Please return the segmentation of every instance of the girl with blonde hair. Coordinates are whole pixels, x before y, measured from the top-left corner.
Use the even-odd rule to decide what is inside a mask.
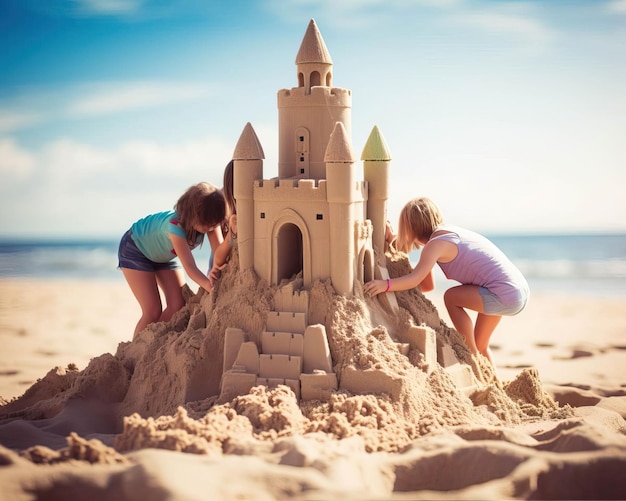
[[[489,341],[503,315],[515,315],[523,310],[529,298],[529,288],[526,280],[519,270],[498,247],[482,235],[457,226],[445,225],[438,207],[427,197],[412,199],[405,205],[400,214],[396,241],[397,249],[408,254],[414,248],[421,249],[419,260],[414,269],[404,276],[386,280],[372,280],[364,285],[365,294],[373,296],[383,292],[407,290],[418,286],[423,293],[434,289],[433,266],[437,263],[448,279],[458,281],[460,285],[452,287],[445,292],[444,301],[454,327],[465,339],[466,344],[473,354],[481,353],[493,364]],[[477,311],[475,325],[466,310]],[[389,232],[388,239],[395,238]]]

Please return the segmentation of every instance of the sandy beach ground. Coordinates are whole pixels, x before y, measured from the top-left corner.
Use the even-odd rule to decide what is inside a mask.
[[[71,362],[83,370],[92,358],[107,352],[114,354],[119,342],[130,341],[140,310],[126,283],[122,281],[79,281],[14,279],[0,281],[0,337],[3,349],[0,354],[0,396],[8,400],[21,394],[55,366],[67,367]],[[593,388],[608,392],[626,391],[626,299],[619,297],[589,297],[574,295],[540,293],[534,294],[527,308],[517,316],[503,318],[492,340],[493,353],[498,366],[498,376],[505,380],[513,379],[523,368],[536,367],[544,384],[573,385],[583,388]],[[442,319],[451,326],[440,290],[426,295],[436,307]]]
[[[70,500],[82,495],[95,499],[131,499],[139,493],[153,499],[209,499],[234,499],[332,499],[339,495],[347,499],[498,499],[507,498],[626,499],[626,421],[626,302],[625,298],[535,293],[526,310],[516,317],[504,318],[493,339],[492,346],[501,381],[513,381],[524,369],[537,368],[543,388],[560,404],[574,407],[574,417],[498,427],[479,422],[425,435],[398,453],[366,454],[357,435],[329,443],[324,439],[276,438],[271,447],[232,445],[236,450],[222,456],[192,454],[142,447],[123,455],[108,451],[94,454],[113,458],[95,465],[78,461],[60,463],[54,475],[24,459],[11,436],[63,429],[62,436],[90,427],[70,419],[50,419],[32,427],[11,420],[0,431],[0,481],[6,486],[5,499],[31,499],[28,489]],[[0,395],[5,403],[25,392],[54,367],[74,364],[82,371],[92,359],[106,353],[115,354],[120,342],[130,341],[140,311],[124,281],[71,281],[4,279],[0,281]],[[450,325],[440,291],[427,296],[437,308],[442,319]],[[69,447],[93,451],[75,436]],[[42,445],[55,446],[54,442],[42,436]],[[111,436],[104,435],[104,443],[112,444]],[[98,438],[97,432],[87,438]]]
[[[14,279],[10,280],[0,280],[0,336],[2,347],[0,358],[0,396],[8,400],[21,394],[52,368],[56,366],[67,367],[71,362],[84,370],[90,359],[103,353],[115,353],[118,343],[131,340],[134,328],[140,313],[139,307],[125,281],[82,281]]]

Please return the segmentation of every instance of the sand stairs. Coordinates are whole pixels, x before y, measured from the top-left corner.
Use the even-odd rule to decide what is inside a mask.
[[[332,371],[332,362],[325,328],[322,324],[309,325],[307,320],[309,299],[308,291],[300,290],[298,281],[293,281],[277,289],[274,300],[274,310],[268,313],[265,328],[261,333],[259,343],[248,340],[248,336],[241,329],[231,328],[226,329],[224,355],[224,372],[222,378],[220,399],[248,393],[253,386],[262,385],[273,387],[283,384],[289,386],[299,398],[306,400],[319,399],[324,400],[328,398],[331,392],[337,390],[337,377]]]
[[[406,337],[397,343],[398,350],[404,355],[408,355],[411,348],[416,348],[424,355],[428,372],[437,364],[443,367],[458,389],[468,395],[476,389],[476,379],[470,366],[460,362],[451,345],[447,344],[437,343],[436,335],[433,329],[423,325],[411,327]],[[356,374],[344,374],[342,378],[342,386],[352,391],[364,391],[368,388],[377,388],[379,392],[384,391],[393,393],[393,389],[396,385],[391,383],[387,377],[374,371],[365,378]],[[388,314],[395,315],[399,308],[395,293],[390,292],[377,295],[378,302]],[[375,270],[375,278],[385,280],[390,278],[387,267],[376,265]]]
[[[281,385],[288,385],[298,398],[304,400],[327,400],[329,395],[338,388],[337,374],[333,373],[331,356],[324,324],[308,325],[309,292],[301,289],[301,282],[293,281],[277,289],[274,299],[274,310],[268,312],[265,328],[261,333],[258,342],[251,341],[246,333],[238,328],[227,328],[225,335],[224,358],[220,399],[229,400],[238,395],[247,394],[253,386],[262,385],[272,388]],[[398,345],[399,352],[407,356],[411,348],[417,348],[424,356],[428,372],[438,364],[442,366],[460,391],[468,394],[476,390],[476,379],[469,365],[460,363],[451,345],[438,343],[435,331],[428,326],[412,326]],[[398,398],[401,388],[401,381],[379,370],[358,370],[354,368],[345,368],[342,373],[341,387],[353,393],[386,393]],[[394,293],[382,294],[385,308],[398,308]]]
[[[452,346],[449,344],[438,343],[435,331],[429,327],[423,325],[419,326],[412,326],[409,330],[406,342],[399,345],[400,352],[407,351],[412,347],[416,347],[424,356],[429,372],[437,364],[443,368],[453,381],[456,387],[461,391],[467,394],[472,393],[476,388],[477,381],[470,366],[460,362]]]
[[[474,392],[476,388],[476,380],[471,367],[460,362],[451,345],[437,343],[436,332],[431,328],[423,325],[411,327],[402,342],[396,343],[401,354],[407,355],[412,348],[416,348],[424,355],[426,372],[431,372],[438,364],[443,367],[459,391],[468,395]],[[347,367],[342,370],[341,388],[356,394],[374,393],[379,394],[387,393],[394,399],[400,398],[403,384],[402,379],[381,369],[372,368],[363,370]]]

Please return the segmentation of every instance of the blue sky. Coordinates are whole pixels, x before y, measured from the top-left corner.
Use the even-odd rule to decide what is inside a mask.
[[[277,175],[277,90],[297,86],[295,58],[310,19],[314,17],[334,61],[334,85],[353,90],[352,143],[358,157],[373,126],[378,124],[392,155],[390,218],[394,223],[404,202],[418,195],[428,195],[440,205],[446,221],[486,232],[535,232],[626,231],[626,0],[602,1],[375,0],[263,0],[253,1],[153,0],[0,0],[0,236],[120,236],[136,218],[171,207],[188,186],[203,179],[221,186],[222,172],[246,123],[251,122],[265,150],[265,178]]]

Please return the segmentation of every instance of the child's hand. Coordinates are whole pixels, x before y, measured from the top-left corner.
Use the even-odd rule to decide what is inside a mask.
[[[210,271],[208,277],[212,284],[214,285],[215,281],[220,278],[221,274],[221,270],[228,264],[224,262],[224,264],[220,266],[214,265],[212,269]]]
[[[364,295],[372,297],[377,295],[383,292],[387,289],[387,280],[373,280],[368,282],[364,286]]]
[[[221,271],[220,270],[216,268],[212,268],[208,276],[212,289],[215,285],[215,282],[219,279],[221,275]]]

